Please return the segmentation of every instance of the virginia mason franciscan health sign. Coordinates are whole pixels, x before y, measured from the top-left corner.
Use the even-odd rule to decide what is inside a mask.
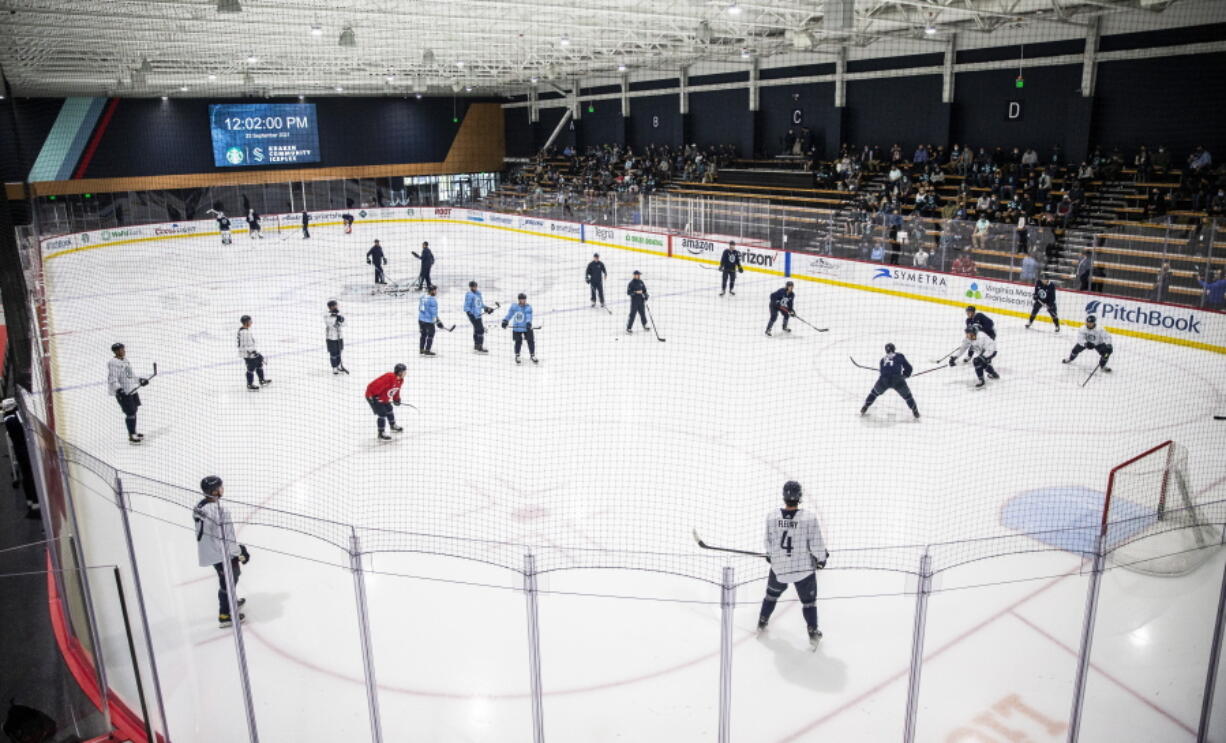
[[[215,167],[230,167],[309,163],[320,162],[315,104],[259,104],[215,104],[209,106],[210,126]]]

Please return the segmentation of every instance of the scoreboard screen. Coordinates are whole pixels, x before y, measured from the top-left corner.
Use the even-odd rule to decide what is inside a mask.
[[[289,104],[245,103],[241,104],[215,104],[209,106],[210,126],[215,166],[220,167],[255,166],[320,162],[315,104]]]

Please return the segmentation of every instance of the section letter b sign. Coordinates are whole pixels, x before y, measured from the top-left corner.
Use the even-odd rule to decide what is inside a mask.
[[[1007,102],[1006,121],[1020,121],[1023,117],[1023,100],[1010,100]]]

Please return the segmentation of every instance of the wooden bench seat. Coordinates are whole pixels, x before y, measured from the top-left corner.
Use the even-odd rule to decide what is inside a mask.
[[[797,197],[772,194],[768,195],[734,192],[723,193],[690,189],[675,189],[669,189],[668,193],[708,196],[735,196],[736,198],[783,201],[798,201],[808,203],[816,203],[842,206],[846,202],[842,200],[808,197]]]
[[[814,187],[763,186],[757,185],[744,185],[717,183],[702,183],[682,181],[675,181],[676,186],[724,189],[742,189],[796,192],[820,194],[831,194],[844,197],[851,196],[854,192],[842,191],[835,189],[822,189]]]

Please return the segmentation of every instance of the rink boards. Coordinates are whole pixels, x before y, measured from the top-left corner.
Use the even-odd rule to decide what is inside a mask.
[[[1028,317],[1032,304],[1032,287],[1025,284],[783,250],[737,242],[746,270],[953,306],[972,305],[1015,317]],[[431,222],[461,224],[715,265],[729,241],[703,236],[665,233],[452,207],[389,207],[352,210],[356,224]],[[1057,300],[1063,323],[1079,328],[1085,315],[1093,314],[1112,333],[1226,354],[1226,314],[1181,306],[1061,290]],[[104,247],[219,234],[214,219],[112,228],[52,237],[41,241],[44,260]],[[340,210],[311,212],[312,227],[341,225]],[[297,215],[283,215],[281,230],[299,230]],[[244,226],[231,231],[233,235],[248,232]],[[1046,312],[1040,312],[1039,322],[1049,322]]]

